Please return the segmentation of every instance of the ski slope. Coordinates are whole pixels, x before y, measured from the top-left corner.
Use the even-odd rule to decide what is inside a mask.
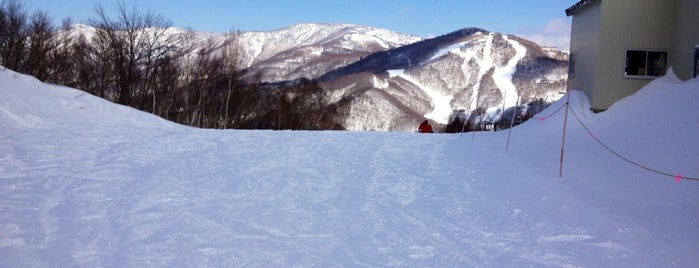
[[[429,114],[425,114],[425,118],[430,119],[440,124],[448,124],[449,115],[453,112],[451,105],[452,95],[445,95],[434,89],[426,86],[411,76],[405,73],[405,69],[398,69],[396,70],[388,70],[390,77],[399,77],[413,84],[427,94],[430,98],[433,109]]]
[[[563,111],[541,120],[531,120],[513,129],[509,149],[505,150],[506,132],[453,134],[388,133],[380,132],[203,130],[177,125],[69,88],[47,85],[29,77],[2,69],[0,79],[0,267],[532,267],[699,267],[699,181],[658,175],[621,161],[598,145],[573,117],[569,117],[562,179],[558,177]],[[650,167],[690,177],[699,177],[699,127],[696,104],[699,99],[699,80],[680,82],[669,74],[600,114],[590,114],[586,98],[578,91],[571,92],[571,108],[596,136],[621,153]],[[552,114],[564,101],[560,101],[538,116]]]
[[[513,75],[517,69],[517,65],[526,54],[526,48],[518,42],[509,38],[508,36],[502,36],[516,51],[515,55],[509,60],[505,66],[494,68],[493,77],[493,81],[500,91],[503,97],[503,102],[502,106],[505,109],[519,105],[519,94],[512,80]]]

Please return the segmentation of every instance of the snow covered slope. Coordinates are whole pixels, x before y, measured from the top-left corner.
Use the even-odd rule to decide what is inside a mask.
[[[303,23],[268,32],[243,32],[240,37],[244,50],[244,62],[248,63],[251,74],[262,73],[262,81],[271,82],[287,81],[303,77],[310,78],[315,78],[330,70],[344,66],[372,53],[398,47],[422,40],[417,36],[402,34],[389,30],[351,24],[327,23]]]
[[[142,127],[170,127],[176,124],[126,106],[116,104],[82,91],[62,86],[46,84],[32,77],[17,73],[0,66],[0,124],[4,127],[31,128],[52,128],[66,124],[86,126],[99,125],[112,125]]]
[[[247,31],[241,33],[241,41],[244,42],[243,46],[247,51],[246,60],[250,60],[250,66],[269,59],[284,51],[310,46],[319,49],[318,53],[335,50],[341,50],[373,52],[397,47],[422,40],[421,38],[412,35],[402,34],[388,30],[353,24],[327,23],[302,23],[272,31],[263,32]]]
[[[563,102],[557,102],[539,116],[554,114],[544,120],[531,120],[513,129],[509,150],[504,150],[507,132],[470,133],[462,135],[366,132],[242,131],[201,130],[167,123],[150,115],[103,101],[76,90],[46,85],[4,69],[0,75],[0,267],[172,267],[382,267],[698,267],[699,219],[699,181],[658,175],[621,161],[598,145],[571,115],[562,178],[557,178],[563,112],[553,113]],[[666,76],[600,114],[589,113],[587,99],[578,91],[571,92],[571,108],[596,136],[628,157],[650,167],[695,178],[699,176],[699,128],[695,105],[699,99],[699,80],[682,82]]]

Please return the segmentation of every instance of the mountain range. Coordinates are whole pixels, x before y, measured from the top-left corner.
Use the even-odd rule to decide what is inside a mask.
[[[345,114],[341,123],[346,130],[413,131],[419,122],[429,118],[434,124],[444,125],[455,110],[465,115],[477,110],[485,110],[488,120],[496,120],[509,108],[537,100],[550,102],[559,98],[566,85],[568,60],[567,54],[554,49],[542,47],[531,41],[512,35],[507,35],[476,28],[466,28],[430,39],[362,25],[329,23],[304,23],[268,32],[248,31],[239,32],[237,36],[240,54],[241,67],[246,68],[248,78],[268,83],[279,83],[304,78],[318,80],[327,93],[331,104],[337,105]],[[200,32],[191,33],[196,47],[210,46],[214,49],[221,48],[228,35]],[[186,34],[182,29],[171,29],[170,34]],[[86,26],[81,26],[81,31],[94,31]]]

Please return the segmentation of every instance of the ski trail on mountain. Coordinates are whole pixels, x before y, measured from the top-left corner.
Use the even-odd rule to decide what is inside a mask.
[[[433,109],[430,113],[426,114],[425,113],[425,117],[434,121],[441,124],[446,124],[449,116],[452,112],[451,101],[454,97],[450,95],[445,95],[434,89],[426,86],[409,75],[405,73],[405,70],[401,69],[399,70],[390,70],[388,71],[391,77],[399,77],[413,84],[419,88],[429,96],[430,98]]]
[[[461,69],[465,73],[469,73],[469,61],[473,59],[478,63],[479,67],[477,75],[477,80],[473,87],[472,94],[470,99],[471,101],[468,108],[469,111],[472,111],[478,108],[478,102],[480,91],[481,83],[485,75],[494,65],[492,55],[493,33],[489,33],[485,41],[485,45],[483,51],[483,55],[480,59],[475,51],[463,52],[459,50],[453,50],[453,52],[460,56],[464,58]]]
[[[507,63],[504,67],[496,67],[493,73],[493,80],[500,91],[503,97],[502,105],[507,109],[507,108],[516,106],[519,98],[519,94],[516,87],[512,81],[512,75],[516,72],[518,63],[526,55],[526,48],[516,41],[511,39],[507,36],[502,37],[515,49],[516,53]]]
[[[526,54],[526,48],[518,42],[509,38],[507,35],[502,37],[514,48],[516,52],[514,56],[510,58],[505,66],[499,67],[494,63],[494,59],[492,53],[493,35],[491,32],[486,39],[482,57],[480,59],[474,51],[462,52],[459,49],[452,52],[464,58],[464,60],[461,67],[464,73],[468,73],[468,64],[472,59],[476,61],[480,67],[478,70],[478,79],[473,88],[473,92],[471,96],[471,102],[469,106],[469,110],[475,110],[478,106],[478,97],[480,93],[481,84],[487,73],[492,69],[493,71],[492,77],[495,84],[501,92],[503,100],[495,109],[500,109],[500,107],[509,108],[517,105],[519,94],[516,87],[512,81],[512,77],[517,69],[517,65]]]

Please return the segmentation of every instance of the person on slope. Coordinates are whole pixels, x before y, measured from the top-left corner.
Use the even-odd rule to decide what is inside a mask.
[[[432,127],[429,123],[427,119],[419,125],[418,131],[421,133],[433,133],[433,131]]]

